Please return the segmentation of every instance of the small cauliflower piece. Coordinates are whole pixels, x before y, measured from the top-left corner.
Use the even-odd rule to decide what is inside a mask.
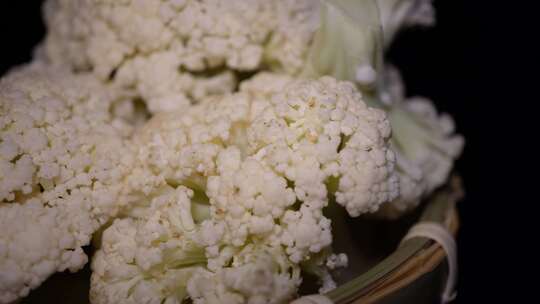
[[[398,196],[397,179],[393,173],[394,155],[387,145],[391,132],[390,125],[383,111],[369,107],[363,102],[361,93],[350,83],[337,81],[330,77],[323,77],[316,81],[299,81],[294,85],[289,86],[284,92],[276,94],[270,98],[271,106],[261,113],[253,122],[248,132],[250,148],[255,156],[271,166],[278,172],[295,184],[295,191],[299,200],[309,200],[312,205],[317,206],[327,199],[325,184],[332,183],[336,178],[338,184],[335,190],[336,201],[345,207],[351,216],[357,216],[363,213],[376,211],[381,204]]]
[[[132,159],[125,143],[134,128],[123,119],[113,117],[110,112],[113,103],[123,98],[120,92],[109,91],[92,77],[72,74],[64,70],[33,64],[14,71],[0,80],[0,206],[0,302],[6,303],[25,296],[55,272],[67,270],[77,271],[88,261],[81,247],[89,244],[92,234],[117,213],[122,202],[123,180]]]
[[[224,267],[215,272],[200,270],[195,274],[189,282],[187,288],[188,293],[194,304],[218,304],[223,303],[232,304],[255,303],[266,303],[273,304],[286,303],[294,298],[301,281],[300,270],[299,266],[291,262],[281,247],[274,247],[262,244],[257,245],[251,244],[234,253],[230,261],[232,267]]]
[[[326,293],[336,288],[337,284],[333,279],[331,272],[332,271],[338,268],[347,267],[348,263],[348,259],[347,255],[343,253],[339,254],[335,254],[328,248],[324,248],[326,249],[318,253],[308,260],[302,263],[301,267],[304,272],[317,276],[321,285],[319,289],[319,293],[322,294]]]
[[[236,87],[236,77],[232,71],[254,71],[266,66],[295,73],[301,69],[309,43],[317,26],[319,1],[310,0],[250,1],[235,0],[175,1],[146,0],[112,1],[84,0],[49,0],[44,5],[45,19],[48,31],[45,41],[37,53],[40,58],[55,64],[66,65],[77,71],[91,71],[103,81],[111,81],[120,86],[133,88],[146,101],[151,112],[156,112],[180,109],[209,95],[230,92]]]
[[[203,1],[151,0],[104,1],[96,0],[48,0],[44,6],[45,23],[48,29],[46,38],[36,53],[40,59],[56,64],[68,66],[77,71],[90,71],[106,82],[111,81],[122,88],[131,88],[147,102],[149,110],[153,113],[180,109],[209,95],[231,92],[236,88],[235,72],[258,71],[265,69],[297,75],[309,64],[308,53],[313,51],[316,30],[322,25],[326,32],[338,23],[332,22],[325,23],[325,12],[321,21],[320,1],[314,0],[245,1],[237,0],[207,0]],[[331,18],[348,19],[351,12],[356,18],[352,23],[360,23],[371,26],[367,20],[380,15],[380,23],[384,32],[384,46],[388,47],[397,32],[403,27],[419,24],[430,25],[434,23],[434,11],[430,0],[374,0],[361,3],[323,1],[323,5],[345,10],[334,15],[334,10],[329,11]],[[353,73],[370,88],[377,76],[378,62],[367,62],[377,56],[379,37],[370,31],[364,32],[362,27],[356,27],[354,32],[338,27],[314,49],[330,44],[333,49],[323,50],[321,54],[324,59],[328,52],[334,52],[341,58],[366,56],[366,62],[357,66],[345,64],[337,69]],[[339,78],[340,72],[322,67],[325,72]],[[334,46],[342,43],[339,39],[353,42],[342,48]],[[346,39],[352,33],[363,38]]]
[[[301,281],[299,267],[289,261],[282,247],[273,247],[263,244],[249,244],[242,248],[225,247],[221,250],[220,257],[223,265],[217,269],[209,270],[204,247],[205,242],[216,237],[208,234],[208,222],[202,222],[210,217],[210,212],[203,213],[196,212],[194,208],[209,209],[209,205],[201,204],[194,199],[194,192],[183,186],[176,187],[165,186],[146,196],[149,204],[144,208],[140,208],[129,217],[117,220],[104,231],[100,248],[93,258],[90,296],[91,302],[96,304],[115,303],[181,303],[189,297],[196,303],[282,303],[293,298]]]
[[[2,233],[0,240],[0,303],[10,303],[21,297],[27,296],[31,289],[38,287],[43,281],[53,273],[68,270],[72,272],[78,271],[87,263],[88,259],[81,247],[80,237],[84,235],[88,238],[94,228],[85,215],[89,213],[88,206],[83,203],[79,204],[70,204],[64,208],[51,208],[38,198],[30,198],[23,204],[13,203],[0,205],[0,229]],[[74,221],[78,219],[83,220],[75,225]]]
[[[464,137],[455,133],[455,126],[452,117],[447,114],[438,114],[433,102],[426,98],[420,97],[406,98],[403,82],[399,71],[391,66],[387,66],[385,72],[385,78],[382,96],[389,101],[385,106],[392,126],[393,134],[390,143],[396,155],[396,166],[400,183],[400,196],[389,204],[385,204],[377,215],[391,219],[396,218],[416,208],[423,199],[447,181],[456,159],[461,155],[464,144]]]
[[[192,213],[192,203],[193,191],[183,187],[164,187],[148,196],[148,206],[130,217],[115,220],[103,233],[101,246],[93,258],[90,297],[91,302],[95,304],[114,303],[181,303],[186,296],[186,287],[190,279],[197,270],[205,266],[206,260],[204,248],[198,244],[197,239],[199,228],[195,223],[205,218]]]
[[[383,65],[383,50],[389,46],[396,33],[405,26],[417,24],[428,25],[434,23],[433,10],[430,0],[369,0],[365,1],[345,0],[324,0],[321,9],[321,25],[314,38],[301,77],[314,78],[329,75],[341,80],[352,81],[362,92],[365,100],[371,106],[379,108],[387,112],[389,121],[392,127],[392,148],[395,152],[396,171],[399,177],[400,197],[395,199],[392,203],[383,205],[383,211],[377,214],[394,219],[419,205],[420,200],[446,181],[456,158],[460,155],[463,145],[463,137],[454,134],[453,121],[449,115],[438,115],[430,101],[416,98],[404,102],[404,87],[398,72]]]
[[[331,221],[322,215],[322,209],[328,205],[329,197],[335,195],[336,201],[345,207],[351,216],[377,211],[380,205],[397,197],[398,193],[398,180],[393,171],[394,153],[386,146],[391,132],[384,112],[366,106],[361,100],[361,96],[350,83],[338,82],[329,77],[314,81],[293,81],[287,85],[281,76],[263,73],[255,78],[243,84],[240,95],[248,91],[252,100],[260,102],[256,105],[257,113],[246,126],[246,139],[231,141],[246,143],[238,149],[231,147],[217,157],[218,175],[208,177],[207,194],[219,217],[222,213],[230,228],[225,235],[226,240],[236,245],[242,245],[248,237],[266,238],[268,243],[280,243],[286,247],[291,260],[296,263],[332,244]],[[277,89],[285,86],[285,90],[258,92],[257,87],[269,82],[273,76]],[[282,223],[277,227],[272,223],[276,221]],[[267,89],[273,85],[264,85]],[[239,98],[233,94],[230,98]]]

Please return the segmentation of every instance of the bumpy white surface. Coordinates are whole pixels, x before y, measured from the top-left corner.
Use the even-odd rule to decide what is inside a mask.
[[[398,193],[396,177],[393,173],[394,155],[387,145],[391,132],[389,123],[383,111],[369,107],[363,102],[361,94],[356,90],[352,83],[338,81],[329,77],[324,77],[316,81],[302,81],[287,88],[285,92],[274,95],[270,100],[271,106],[264,110],[253,122],[248,131],[248,136],[250,147],[256,157],[266,163],[295,184],[295,191],[299,200],[310,202],[314,207],[326,200],[327,192],[321,192],[330,177],[340,180],[336,192],[336,201],[345,207],[351,216],[357,216],[363,213],[376,211],[379,205],[396,197]]]
[[[191,198],[194,192],[184,187],[173,188],[167,187],[162,189],[150,199],[149,207],[135,217],[116,219],[112,225],[104,231],[100,248],[93,257],[90,297],[91,302],[95,304],[110,303],[181,303],[185,295],[185,290],[188,281],[196,270],[204,266],[206,261],[203,248],[197,245],[193,239],[197,232],[191,212]]]
[[[235,85],[235,77],[230,71],[252,71],[265,66],[294,73],[299,72],[317,24],[319,2],[315,0],[281,0],[277,1],[255,0],[207,0],[203,1],[187,0],[125,0],[121,1],[81,0],[48,0],[45,5],[45,20],[49,31],[45,41],[38,52],[39,56],[56,64],[65,64],[76,70],[91,70],[102,80],[111,79],[122,87],[133,87],[147,102],[151,112],[180,108],[207,95],[232,91]]]
[[[93,258],[90,297],[92,303],[102,304],[109,303],[181,303],[188,296],[196,303],[282,303],[293,298],[301,281],[299,267],[289,261],[282,247],[276,246],[250,244],[240,248],[229,246],[221,249],[220,258],[224,264],[210,271],[207,267],[204,244],[208,237],[207,224],[199,225],[191,212],[193,191],[181,186],[174,188],[166,186],[148,196],[150,201],[148,208],[141,209],[128,218],[118,219],[104,231],[100,248]]]
[[[322,208],[328,204],[327,184],[332,178],[337,180],[336,201],[346,207],[350,215],[357,216],[363,213],[376,211],[382,203],[394,199],[398,193],[398,181],[393,172],[394,155],[387,145],[391,129],[383,111],[366,106],[352,84],[326,78],[316,81],[289,83],[290,77],[264,73],[243,84],[240,92],[201,104],[183,113],[170,113],[159,115],[151,121],[139,136],[141,164],[149,168],[139,170],[142,175],[152,171],[152,177],[133,178],[132,183],[136,188],[149,191],[157,185],[173,181],[177,184],[190,183],[205,189],[218,214],[224,213],[229,221],[231,235],[229,241],[238,246],[244,243],[247,235],[268,234],[274,229],[273,221],[280,218],[282,231],[272,231],[288,249],[292,259],[297,263],[309,252],[317,252],[331,243],[330,221],[322,216]],[[293,83],[282,93],[261,92],[256,89],[259,85],[270,88],[282,89]],[[297,200],[304,202],[298,210],[287,210]],[[150,185],[136,184],[141,180]]]
[[[125,153],[125,139],[133,130],[123,119],[116,119],[109,113],[113,102],[122,100],[121,93],[111,93],[92,77],[76,76],[62,70],[48,68],[35,64],[14,71],[0,81],[0,232],[0,303],[6,303],[27,295],[30,290],[37,287],[49,276],[57,271],[78,270],[88,261],[80,246],[89,244],[92,233],[116,213],[121,202],[122,182],[130,160],[129,153]]]
[[[288,261],[295,264],[309,260],[312,255],[328,249],[332,242],[331,221],[321,213],[333,194],[352,216],[377,211],[380,205],[397,197],[398,191],[398,179],[394,172],[394,156],[389,148],[390,126],[383,111],[366,106],[361,95],[352,84],[328,78],[310,81],[297,81],[288,76],[266,73],[262,73],[243,83],[238,93],[210,98],[184,111],[158,114],[134,137],[138,151],[136,167],[126,181],[136,197],[145,197],[161,187],[183,185],[206,194],[210,205],[211,218],[201,224],[198,239],[204,248],[208,262],[205,269],[210,273],[200,275],[222,289],[224,272],[232,253],[248,245],[265,245],[275,248],[281,248]],[[329,268],[344,265],[344,258],[324,254],[321,267]],[[211,303],[212,295],[202,291],[189,291],[195,297]],[[331,276],[323,278],[327,290],[334,286]],[[220,295],[228,298],[227,293]]]
[[[202,270],[198,271],[188,283],[187,290],[194,304],[216,304],[223,303],[232,304],[255,303],[265,303],[272,304],[287,303],[295,297],[297,289],[301,283],[301,279],[299,266],[290,262],[281,247],[275,247],[264,245],[249,245],[234,253],[230,267],[224,267],[214,272]]]

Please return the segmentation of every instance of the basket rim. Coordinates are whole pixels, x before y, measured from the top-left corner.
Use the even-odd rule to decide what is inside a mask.
[[[432,244],[428,247],[423,249],[408,260],[397,269],[393,271],[379,284],[374,285],[374,288],[364,295],[354,300],[351,304],[362,303],[375,303],[395,292],[412,284],[424,275],[437,269],[446,259],[446,254],[441,245],[437,242],[431,241]],[[447,227],[453,236],[456,236],[459,226],[459,217],[457,212],[454,207],[450,219],[450,223]]]
[[[390,255],[369,270],[326,294],[334,303],[343,304],[374,303],[401,289],[410,285],[424,275],[434,270],[445,261],[446,254],[439,244],[428,238],[418,237],[404,242]],[[437,222],[448,228],[451,234],[455,237],[459,228],[459,216],[455,205],[462,197],[461,183],[459,177],[454,177],[448,186],[437,192],[427,204],[419,221],[428,221]]]

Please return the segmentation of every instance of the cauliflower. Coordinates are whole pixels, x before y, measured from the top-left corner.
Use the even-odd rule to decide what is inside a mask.
[[[155,112],[179,109],[208,95],[230,92],[236,87],[235,71],[254,71],[265,66],[294,73],[301,69],[308,44],[317,25],[318,13],[318,0],[245,1],[213,0],[197,1],[170,0],[166,1],[152,0],[105,1],[91,0],[48,0],[44,6],[45,21],[49,30],[43,44],[38,50],[38,57],[55,64],[66,65],[77,71],[91,71],[103,81],[111,81],[120,86],[134,88],[147,103],[150,111]]]
[[[338,268],[347,267],[348,263],[348,257],[345,253],[335,254],[328,248],[324,248],[326,249],[316,254],[309,259],[301,264],[301,267],[304,272],[314,275],[319,278],[319,280],[322,286],[319,290],[320,295],[326,293],[336,288],[336,283],[333,279],[331,272],[332,271]]]
[[[200,270],[192,277],[187,286],[188,293],[194,304],[213,304],[228,303],[232,304],[251,303],[267,303],[271,304],[286,303],[296,297],[296,291],[301,282],[300,269],[298,265],[290,262],[281,247],[274,247],[262,244],[256,245],[250,244],[235,253],[230,259],[231,266],[222,268],[215,272],[204,270]]]
[[[196,237],[199,229],[195,224],[206,217],[205,213],[192,213],[192,203],[193,191],[183,187],[162,187],[149,196],[149,205],[135,213],[130,217],[115,220],[103,233],[100,248],[93,258],[90,297],[91,303],[181,303],[186,294],[185,289],[189,280],[197,269],[204,267],[206,260],[203,247],[198,244]]]
[[[200,234],[204,234],[205,225],[199,224],[210,216],[208,212],[194,212],[192,208],[199,204],[199,210],[209,209],[208,205],[201,205],[193,200],[195,192],[183,186],[175,188],[164,186],[148,196],[150,202],[148,206],[130,217],[116,220],[103,234],[101,246],[93,258],[90,297],[92,303],[182,303],[188,296],[196,303],[281,303],[292,298],[301,280],[298,266],[290,262],[281,247],[250,244],[242,248],[228,247],[222,250],[222,260],[229,265],[212,272],[206,268],[207,259]]]
[[[397,69],[382,66],[382,53],[401,26],[412,24],[431,24],[433,12],[430,1],[419,0],[399,1],[386,0],[356,1],[322,1],[321,27],[316,34],[301,76],[307,78],[315,78],[325,75],[333,75],[336,79],[353,81],[364,94],[366,102],[371,106],[387,111],[392,130],[391,146],[396,155],[396,171],[399,177],[400,191],[399,197],[389,204],[384,205],[378,215],[393,218],[403,214],[419,205],[421,199],[428,195],[447,180],[455,159],[460,155],[463,145],[463,138],[459,135],[455,135],[453,121],[449,115],[438,116],[433,104],[428,99],[418,98],[404,101],[404,88]]]
[[[368,213],[392,219],[416,207],[422,199],[445,182],[463,146],[463,137],[454,134],[453,120],[446,114],[439,115],[429,99],[406,98],[398,71],[383,65],[382,54],[402,25],[433,23],[433,12],[430,0],[272,0],[47,0],[44,6],[45,21],[49,30],[43,43],[36,49],[36,61],[0,79],[0,304],[16,301],[57,271],[78,271],[88,260],[83,250],[95,233],[96,255],[92,258],[91,303],[202,303],[285,303],[296,297],[303,272],[318,276],[323,294],[336,287],[331,271],[348,264],[347,255],[332,253],[332,223],[326,208],[341,205],[352,218]]]
[[[421,200],[446,182],[453,167],[454,160],[461,154],[464,143],[463,137],[455,133],[455,127],[453,119],[447,114],[438,114],[432,102],[428,99],[420,97],[405,98],[404,87],[399,72],[395,68],[388,66],[386,71],[385,94],[391,102],[388,106],[388,113],[393,129],[393,136],[391,140],[392,149],[396,152],[396,162],[400,183],[400,197],[390,204],[385,204],[378,215],[390,218],[395,218],[417,207]]]
[[[392,126],[393,134],[391,141],[391,145],[396,154],[396,165],[400,183],[400,197],[389,204],[384,205],[378,215],[389,218],[395,218],[413,209],[419,205],[420,201],[446,182],[456,160],[463,150],[464,140],[462,136],[455,133],[454,120],[447,114],[438,114],[434,105],[429,99],[421,97],[405,98],[405,91],[402,79],[398,70],[390,65],[386,65],[379,74],[376,103],[387,111]],[[428,26],[434,24],[435,20],[434,11],[431,0],[378,0],[377,3],[380,11],[385,47],[389,47],[397,32],[407,26],[418,25]]]
[[[137,170],[151,176],[137,177],[130,181],[136,189],[150,189],[161,183],[183,184],[187,181],[204,190],[216,207],[226,209],[233,205],[238,209],[243,204],[252,204],[247,196],[258,195],[263,189],[246,190],[257,186],[254,179],[249,179],[250,184],[242,185],[248,179],[239,176],[259,176],[267,181],[261,184],[260,188],[265,187],[274,194],[263,195],[260,199],[276,201],[262,205],[274,206],[282,208],[295,203],[295,197],[311,207],[287,214],[286,222],[291,221],[291,225],[309,225],[309,218],[328,203],[327,184],[339,204],[344,205],[352,216],[376,211],[381,203],[397,197],[397,176],[393,174],[394,154],[387,147],[387,141],[390,135],[390,128],[384,112],[366,106],[362,101],[360,93],[350,84],[337,82],[330,78],[323,78],[317,81],[295,81],[290,77],[262,73],[241,86],[240,92],[224,96],[219,101],[214,98],[181,113],[166,113],[157,115],[139,135],[140,163],[149,168]],[[282,86],[288,87],[281,93],[265,93],[256,87],[263,85],[269,90],[268,79],[276,78],[276,89]],[[277,185],[275,191],[268,187],[273,184]],[[281,213],[277,210],[271,212],[277,216]],[[290,244],[304,242],[291,240]],[[308,222],[296,221],[303,218]],[[242,231],[234,231],[238,236]],[[137,183],[142,180],[146,185]],[[315,245],[314,250],[321,249]]]
[[[208,282],[204,288],[195,283],[187,285],[189,296],[197,303],[217,303],[224,300],[242,303],[253,297],[262,303],[282,303],[296,292],[297,280],[287,276],[282,262],[259,260],[230,265],[231,258],[237,262],[251,245],[260,257],[262,248],[278,249],[286,265],[297,265],[320,253],[318,267],[330,269],[347,264],[331,253],[331,221],[323,215],[323,210],[331,200],[343,205],[352,216],[378,211],[380,205],[398,197],[398,180],[394,170],[394,155],[388,147],[390,128],[384,112],[364,105],[361,94],[350,83],[337,81],[329,77],[311,81],[298,81],[286,75],[263,73],[243,83],[239,92],[218,97],[211,97],[184,111],[158,114],[136,133],[134,141],[138,149],[135,166],[125,181],[135,201],[124,213],[132,218],[145,213],[155,192],[165,187],[190,192],[191,204],[208,206],[209,218],[194,227],[197,237],[180,232],[176,237],[183,240],[193,239],[205,250],[206,267],[193,273],[193,280]],[[96,298],[117,300],[96,300],[105,302],[119,300],[107,292],[108,282],[118,282],[117,276],[106,280],[107,274],[130,262],[136,249],[125,250],[130,254],[117,263],[116,253],[107,254],[105,243],[116,243],[103,239],[103,248],[94,265]],[[241,278],[260,275],[270,289],[253,292]],[[328,271],[321,270],[324,291],[336,287]],[[163,292],[148,291],[153,302],[165,298]],[[147,257],[141,260],[162,263],[161,254],[155,253],[156,258]],[[182,212],[167,212],[179,221],[183,217]],[[142,296],[123,293],[117,297]],[[137,248],[148,246],[139,243],[131,246]],[[132,282],[133,275],[121,282]],[[127,220],[129,226],[138,225]]]
[[[0,232],[0,303],[6,303],[27,295],[30,290],[37,287],[55,271],[78,270],[88,261],[81,247],[89,244],[92,233],[116,214],[122,201],[123,179],[129,165],[130,153],[124,153],[126,138],[132,133],[132,127],[122,119],[112,117],[109,111],[113,102],[123,98],[120,92],[108,91],[92,77],[76,76],[62,70],[47,68],[37,63],[14,71],[0,81]]]
[[[320,1],[315,0],[243,1],[207,0],[203,1],[187,0],[146,0],[107,1],[89,0],[48,0],[43,8],[48,32],[45,40],[36,53],[40,59],[56,64],[69,66],[76,71],[91,71],[103,81],[112,81],[119,86],[133,88],[147,103],[151,113],[180,109],[209,95],[231,92],[236,88],[237,72],[254,71],[265,69],[296,75],[305,69],[308,52],[324,49],[320,54],[328,54],[325,45],[335,49],[345,58],[368,55],[359,67],[345,65],[339,68],[342,72],[353,73],[365,84],[371,84],[376,77],[377,67],[368,63],[383,45],[388,46],[400,27],[416,24],[429,25],[435,21],[431,0],[369,0],[355,3],[346,1],[323,1],[323,6],[329,5],[335,9],[324,10],[320,21]],[[348,19],[351,14],[358,21],[370,27],[355,28],[356,40],[364,42],[366,37],[371,43],[352,43],[343,48],[333,48],[349,33],[338,24],[329,22],[327,16]],[[376,4],[380,12],[380,22],[384,30],[384,42],[376,36],[377,26],[370,25],[379,22]],[[320,24],[330,35],[318,42],[315,34]],[[345,16],[340,9],[347,11]]]

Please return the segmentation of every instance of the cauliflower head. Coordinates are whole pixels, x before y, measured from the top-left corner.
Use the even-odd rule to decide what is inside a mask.
[[[296,291],[296,287],[282,291],[283,297],[265,298],[264,294],[280,294],[277,290],[254,292],[245,287],[248,281],[237,278],[260,274],[259,267],[272,270],[263,270],[269,288],[284,286],[287,279],[296,282],[297,278],[284,275],[283,265],[298,265],[318,255],[318,267],[331,269],[346,264],[344,256],[338,259],[331,252],[331,220],[323,215],[324,208],[334,201],[345,207],[351,216],[376,212],[383,203],[395,199],[398,194],[398,179],[394,171],[394,155],[389,147],[390,127],[384,112],[367,106],[353,84],[326,77],[316,80],[298,80],[282,74],[262,73],[243,83],[239,92],[216,97],[211,97],[183,111],[158,114],[135,134],[134,142],[138,149],[134,168],[125,180],[134,201],[123,213],[132,216],[146,212],[148,197],[163,187],[192,190],[191,202],[193,206],[206,206],[209,217],[196,226],[198,243],[203,249],[206,260],[205,267],[197,270],[192,279],[208,282],[209,288],[196,287],[200,284],[187,284],[188,295],[198,303],[217,303],[226,299],[232,303],[243,303],[259,294],[260,298],[256,303],[282,303],[282,299],[289,299]],[[254,246],[258,256],[262,254],[259,250],[281,250],[279,254],[285,263],[264,259],[236,265],[230,262],[245,253],[249,246]],[[324,291],[336,287],[328,271],[319,271]]]
[[[184,187],[163,187],[148,196],[147,206],[131,213],[131,216],[115,220],[103,233],[99,249],[93,257],[90,297],[91,303],[181,303],[186,294],[185,290],[188,281],[198,268],[204,267],[206,260],[203,247],[198,244],[196,237],[199,229],[195,222],[205,218],[204,214],[193,213],[191,200],[194,192]]]
[[[301,283],[301,270],[319,276],[322,294],[336,287],[330,271],[347,265],[347,255],[332,253],[332,223],[325,210],[330,204],[343,206],[351,217],[371,213],[392,219],[416,207],[422,199],[445,182],[463,146],[463,137],[456,135],[451,117],[438,114],[430,100],[405,97],[399,73],[382,67],[382,52],[403,25],[434,23],[431,0],[302,1],[180,0],[47,0],[44,7],[48,35],[36,51],[37,61],[0,79],[0,304],[17,301],[55,272],[81,269],[88,259],[83,250],[97,230],[104,229],[93,261],[90,296],[92,303],[182,303],[188,298],[194,303],[284,303],[294,298]],[[137,102],[145,102],[147,110],[141,111]]]
[[[205,253],[205,240],[208,240],[208,226],[204,221],[210,218],[210,206],[197,199],[194,191],[183,186],[175,187],[165,186],[147,195],[147,205],[131,211],[129,217],[115,220],[113,224],[104,231],[100,248],[93,258],[90,298],[92,303],[182,303],[188,296],[196,303],[281,303],[292,298],[301,281],[299,266],[290,262],[282,247],[273,247],[263,244],[248,244],[241,248],[227,247],[221,250],[220,258],[226,265],[212,271],[207,268],[208,259]]]
[[[385,205],[379,215],[394,218],[418,206],[421,200],[446,181],[456,158],[460,155],[463,145],[463,137],[455,134],[453,119],[448,115],[439,116],[433,104],[428,99],[416,98],[405,101],[404,86],[397,70],[382,64],[383,51],[390,43],[397,32],[405,26],[416,24],[430,25],[433,21],[433,9],[429,0],[368,0],[364,1],[344,0],[328,0],[322,2],[321,26],[315,35],[301,77],[316,78],[325,75],[331,75],[337,79],[352,81],[364,93],[366,102],[371,106],[379,108],[387,112],[392,129],[391,145],[396,154],[396,170],[399,176],[400,196],[390,204]]]
[[[84,0],[49,0],[44,5],[45,20],[48,30],[45,41],[37,52],[39,57],[55,64],[66,65],[77,71],[91,71],[103,81],[111,81],[120,86],[133,88],[146,101],[151,112],[167,111],[182,108],[208,95],[230,92],[236,87],[236,72],[254,71],[266,66],[295,73],[300,70],[310,39],[317,26],[318,12],[318,1],[312,0],[249,1],[209,0],[202,1],[188,0],[140,0],[118,1]]]
[[[287,76],[264,73],[242,84],[240,92],[209,100],[186,111],[159,114],[138,134],[141,169],[137,169],[144,177],[129,179],[135,189],[150,189],[161,184],[192,185],[206,193],[218,213],[232,208],[240,215],[247,212],[265,214],[256,218],[272,227],[270,216],[277,217],[286,216],[283,220],[291,223],[291,230],[319,225],[319,230],[305,229],[306,233],[319,231],[322,238],[331,238],[325,221],[319,211],[327,205],[329,194],[353,216],[376,211],[382,203],[392,200],[398,195],[397,176],[393,173],[394,153],[387,147],[391,129],[383,111],[368,107],[362,100],[361,94],[349,83],[336,81],[329,77],[311,81],[297,81]],[[308,242],[317,238],[295,234],[286,243],[293,247],[297,246],[318,251],[323,247]],[[299,210],[282,213],[298,200],[304,203]],[[232,229],[239,245],[243,242],[242,229]],[[273,81],[276,91],[272,92],[269,80]],[[269,231],[261,228],[261,235]],[[261,211],[253,210],[260,204]],[[258,90],[259,85],[268,91]]]
[[[123,178],[128,170],[130,159],[125,143],[133,128],[124,119],[116,118],[109,111],[113,102],[123,98],[120,92],[108,91],[92,77],[77,76],[60,69],[47,68],[39,64],[33,64],[16,70],[0,80],[0,232],[0,303],[7,303],[27,295],[30,290],[37,287],[54,272],[68,270],[75,271],[83,267],[88,260],[81,247],[89,244],[92,233],[115,215],[122,201]]]

